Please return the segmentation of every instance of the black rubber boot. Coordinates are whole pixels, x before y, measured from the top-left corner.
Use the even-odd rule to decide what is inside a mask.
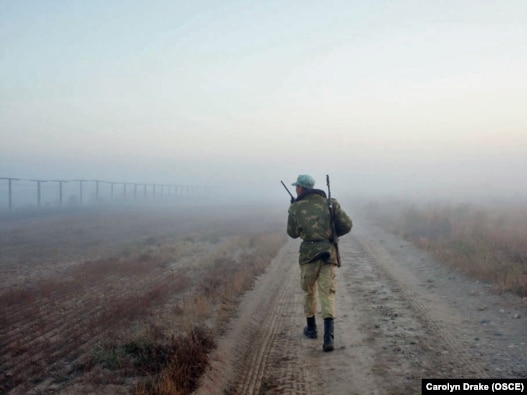
[[[334,350],[334,322],[333,318],[327,318],[325,319],[324,320],[324,336],[323,351],[325,352],[329,352]]]
[[[307,325],[304,329],[304,335],[309,338],[312,339],[316,339],[318,334],[317,335],[317,330],[315,316],[311,317],[307,317]]]

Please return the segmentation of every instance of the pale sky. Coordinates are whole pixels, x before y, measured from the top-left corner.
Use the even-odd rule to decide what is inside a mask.
[[[199,185],[210,184],[284,197],[279,181],[293,182],[299,173],[311,173],[323,188],[325,173],[333,176],[333,191],[344,193],[393,192],[405,194],[429,188],[451,191],[474,188],[508,192],[527,191],[527,34],[527,0],[361,1],[88,1],[0,0],[0,177],[39,178],[99,178],[133,182],[149,181]]]

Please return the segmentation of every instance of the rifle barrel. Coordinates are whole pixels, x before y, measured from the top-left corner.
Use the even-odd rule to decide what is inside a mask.
[[[294,197],[287,187],[284,183],[283,181],[280,181],[283,186],[293,200],[294,200]]]
[[[338,243],[338,238],[337,234],[336,229],[333,206],[331,198],[330,182],[329,175],[326,175],[326,179],[328,190],[328,204],[330,216],[332,235],[332,242],[334,246],[336,251],[337,261],[337,266],[340,267],[341,265],[341,261]]]

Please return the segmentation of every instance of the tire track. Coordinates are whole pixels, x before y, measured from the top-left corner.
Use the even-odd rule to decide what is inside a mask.
[[[435,344],[433,348],[442,350],[442,354],[446,355],[450,365],[449,369],[455,371],[458,377],[469,377],[488,378],[489,374],[483,362],[475,360],[473,355],[459,339],[456,329],[466,325],[458,312],[448,308],[440,299],[431,297],[430,292],[420,285],[421,280],[402,264],[399,258],[390,251],[369,232],[367,228],[362,228],[358,236],[353,237],[358,249],[362,249],[369,257],[373,258],[372,262],[376,268],[386,274],[390,280],[400,291],[403,297],[408,303],[430,335],[435,338]]]
[[[285,245],[252,291],[245,296],[239,311],[239,317],[233,322],[214,355],[211,369],[204,378],[196,394],[256,394],[260,395],[301,394],[320,395],[337,393],[354,394],[404,394],[421,392],[421,378],[483,378],[490,377],[488,360],[474,344],[474,338],[483,338],[480,322],[472,316],[468,319],[461,303],[455,297],[462,294],[468,280],[450,281],[453,274],[430,259],[425,252],[409,247],[409,244],[375,227],[358,223],[350,235],[341,239],[342,267],[337,270],[337,316],[335,320],[335,352],[322,353],[323,324],[318,310],[317,317],[320,337],[316,340],[306,339],[301,332],[306,323],[303,313],[303,293],[300,288],[297,258],[298,242],[291,241]],[[434,290],[435,283],[441,287]]]
[[[281,250],[264,275],[259,278],[254,289],[246,294],[239,309],[239,318],[231,322],[229,331],[221,340],[212,358],[211,368],[202,379],[202,384],[195,394],[259,394],[267,388],[274,393],[279,386],[293,386],[302,391],[294,393],[305,393],[306,384],[298,370],[297,358],[294,352],[295,348],[290,343],[301,339],[296,333],[291,333],[286,325],[292,312],[292,306],[298,308],[296,298],[292,297],[293,291],[297,286],[297,251],[298,247],[296,243],[288,243]],[[269,367],[275,364],[285,367],[281,372],[280,383],[268,378]]]
[[[254,393],[262,384],[262,378],[264,374],[268,357],[273,344],[274,344],[278,335],[280,321],[284,315],[283,311],[285,306],[282,301],[286,299],[287,292],[291,286],[292,275],[286,275],[279,277],[284,281],[274,284],[275,289],[272,293],[272,298],[268,299],[262,296],[262,303],[255,312],[256,316],[253,316],[253,321],[249,330],[252,349],[248,358],[243,365],[252,367],[245,370],[239,385],[237,385],[237,393],[242,394]],[[268,292],[271,288],[268,284],[265,288]],[[272,269],[279,270],[276,266]]]

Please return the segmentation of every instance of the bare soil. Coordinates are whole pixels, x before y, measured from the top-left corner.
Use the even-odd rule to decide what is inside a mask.
[[[508,378],[527,377],[527,306],[521,298],[510,295],[497,295],[489,284],[474,281],[438,262],[429,255],[379,228],[359,221],[350,234],[341,239],[342,266],[337,272],[337,317],[335,321],[335,352],[322,353],[322,321],[318,315],[319,340],[306,339],[301,333],[305,324],[297,260],[298,240],[286,244],[241,303],[237,315],[220,341],[197,394],[420,394],[421,378]],[[173,264],[154,266],[151,272],[133,274],[123,282],[118,276],[105,287],[82,288],[71,298],[56,299],[53,305],[44,298],[28,305],[28,310],[19,309],[12,303],[0,313],[0,388],[11,388],[9,394],[67,393],[81,373],[74,367],[83,366],[95,347],[113,327],[106,301],[109,297],[117,307],[121,298],[173,286],[176,276],[191,263],[183,257]],[[200,207],[175,213],[165,211],[105,212],[0,222],[0,285],[3,292],[20,289],[42,286],[42,281],[67,278],[73,268],[83,262],[121,254],[138,243],[161,243],[163,239],[184,235],[192,239],[203,238],[202,228],[208,228],[208,241],[228,232],[240,232],[236,223],[225,222],[229,212],[216,219]],[[76,386],[74,393],[130,393],[130,382],[110,383],[94,376],[97,386]],[[159,300],[164,319],[177,313],[177,299]],[[193,250],[193,262],[215,251]],[[196,270],[185,270],[184,274],[190,278]],[[17,377],[26,377],[25,383],[16,381]]]
[[[159,332],[166,338],[176,337],[197,324],[206,326],[212,304],[189,303],[196,288],[218,257],[232,257],[241,247],[236,241],[240,235],[249,235],[255,230],[281,229],[270,216],[256,229],[251,222],[245,220],[248,207],[182,206],[170,207],[132,207],[91,209],[75,212],[55,212],[32,216],[0,219],[0,393],[21,394],[61,393],[68,394],[93,393],[101,394],[131,393],[137,381],[146,379],[131,367],[108,368],[108,359],[112,357],[106,350],[146,333],[154,335]],[[105,361],[94,365],[94,359]]]
[[[421,393],[421,378],[527,378],[527,307],[524,300],[516,296],[495,294],[490,285],[471,280],[436,261],[427,254],[377,227],[363,223],[356,223],[350,235],[341,238],[342,267],[338,269],[337,316],[335,323],[335,352],[322,352],[322,321],[318,316],[319,340],[306,339],[301,333],[306,321],[303,315],[297,256],[298,242],[293,240],[285,246],[255,287],[244,299],[237,319],[232,322],[228,334],[222,339],[207,373],[197,394],[414,394]]]

